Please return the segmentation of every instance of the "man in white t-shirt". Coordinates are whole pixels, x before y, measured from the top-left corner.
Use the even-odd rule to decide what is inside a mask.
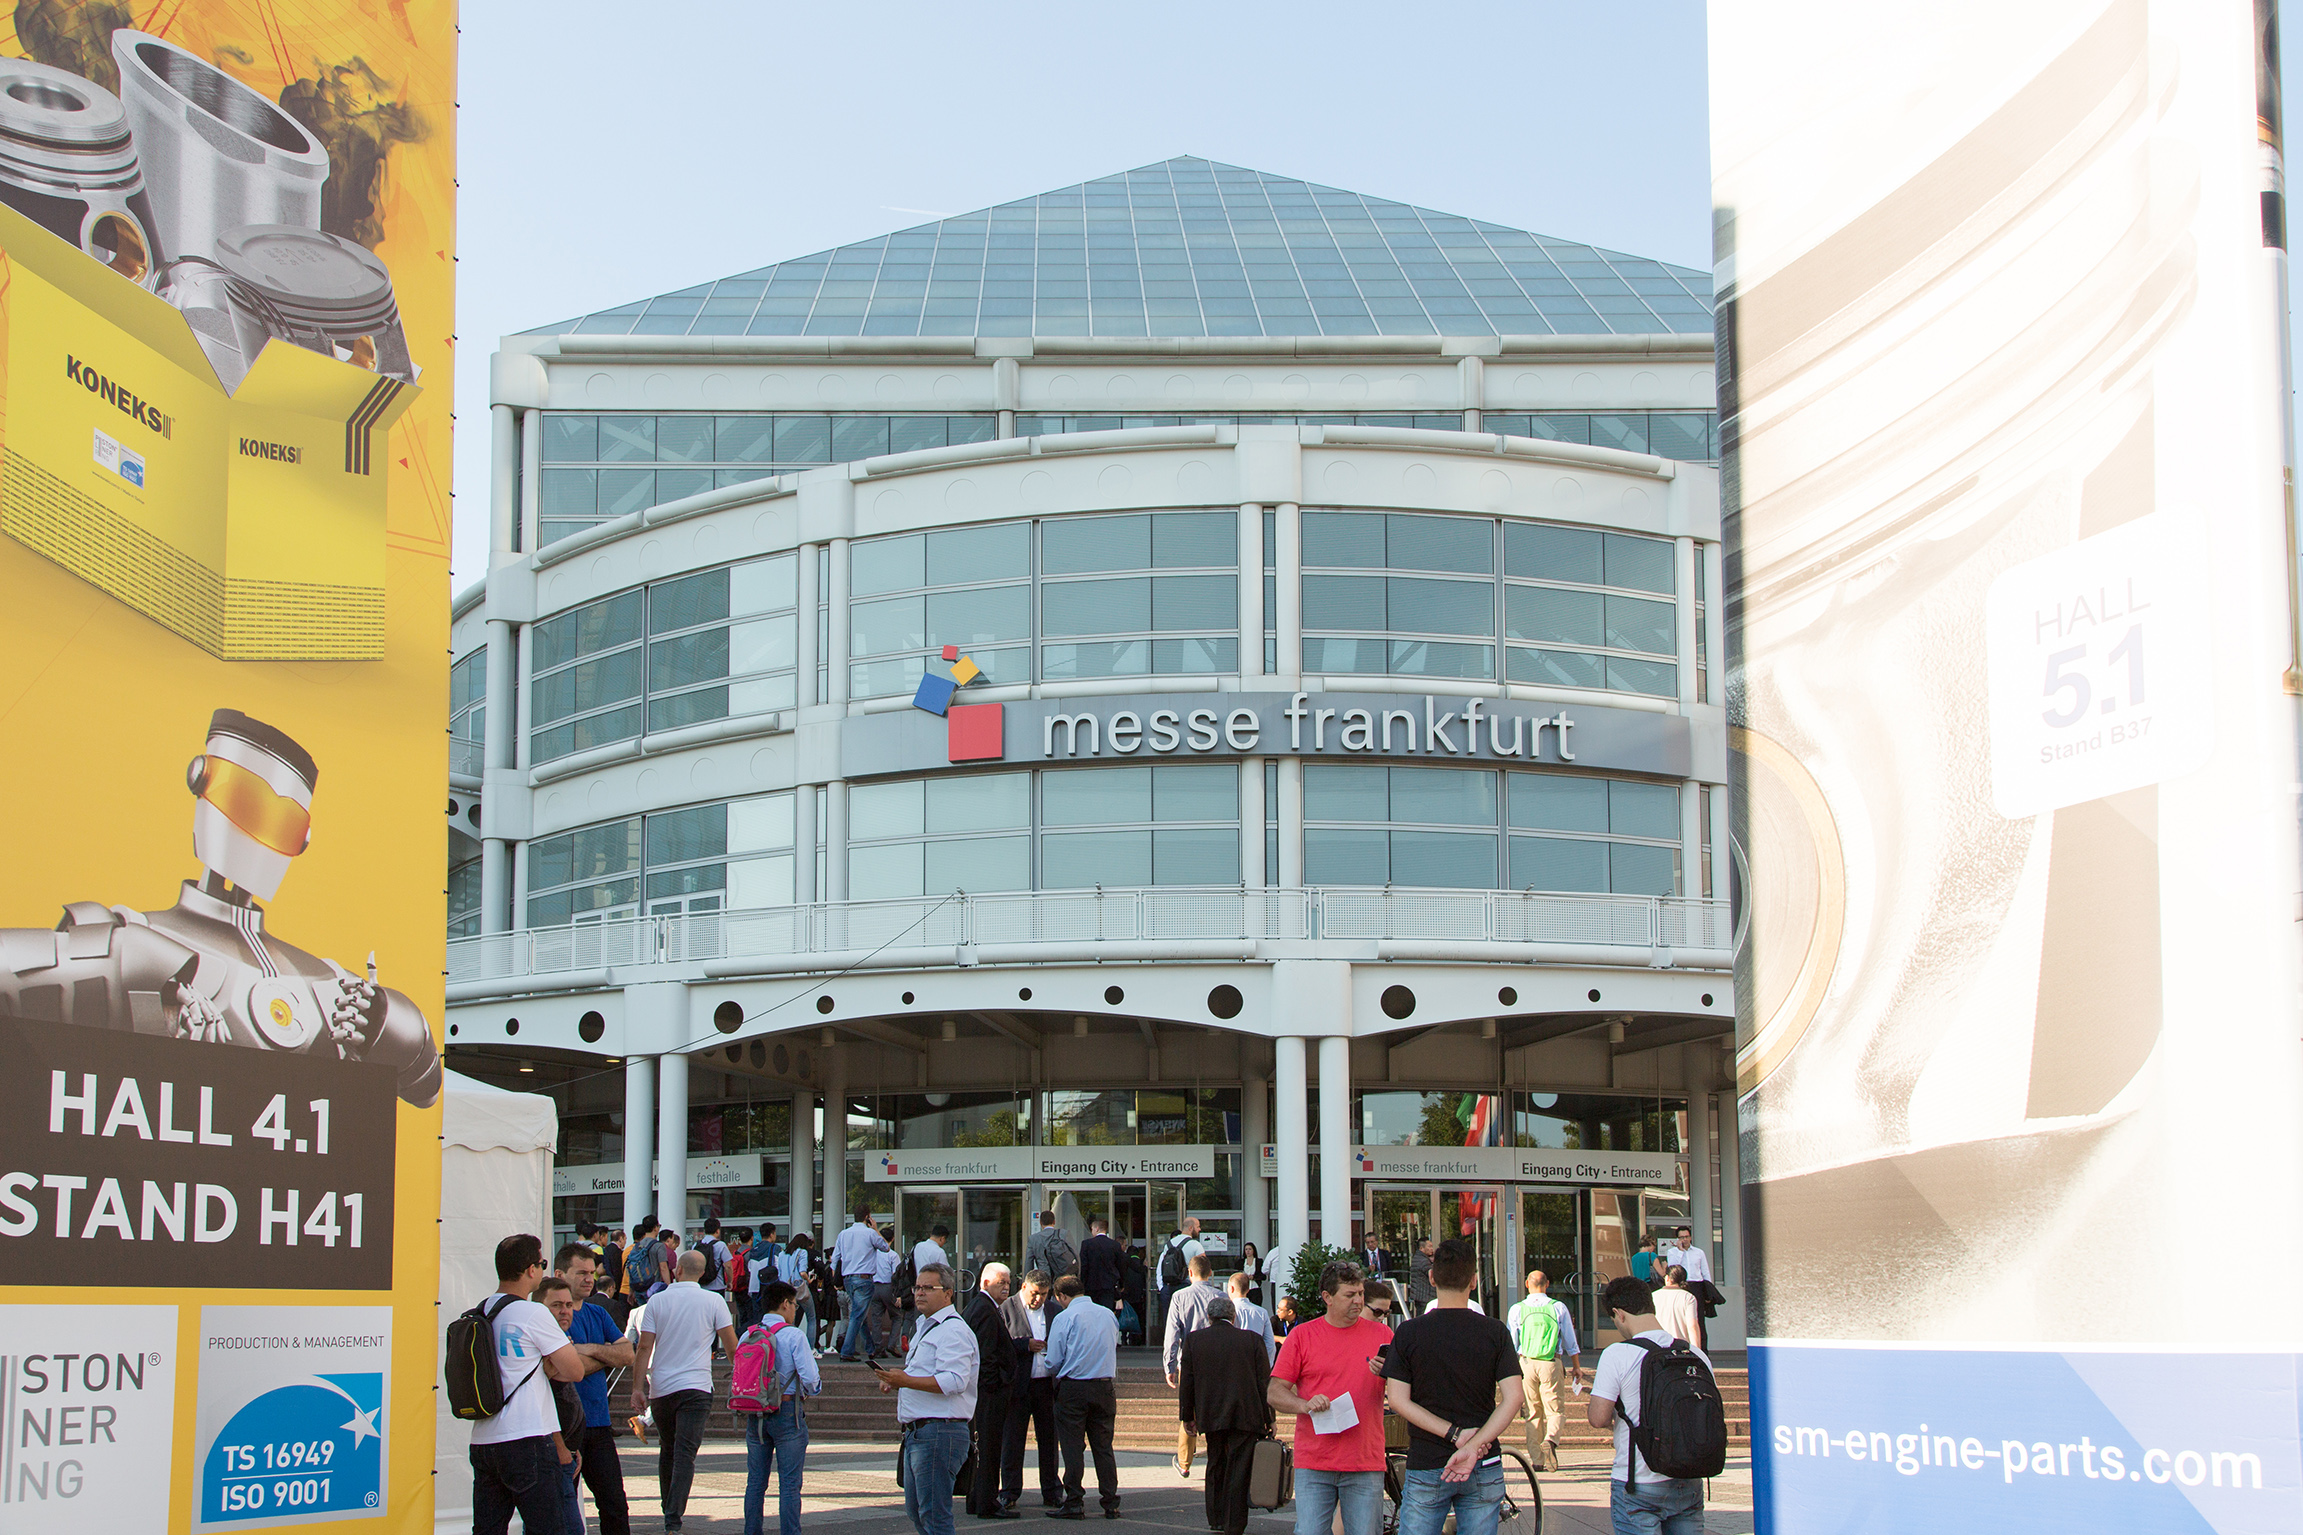
[[[1704,1341],[1700,1306],[1695,1296],[1687,1287],[1687,1271],[1676,1263],[1663,1270],[1665,1284],[1653,1292],[1653,1309],[1663,1329],[1679,1339],[1700,1347]]]
[[[1642,1373],[1648,1352],[1627,1340],[1604,1349],[1594,1373],[1587,1418],[1592,1428],[1613,1428],[1615,1450],[1610,1479],[1611,1519],[1618,1530],[1654,1531],[1658,1535],[1703,1535],[1702,1480],[1659,1477],[1631,1441],[1642,1396]],[[1601,1299],[1624,1339],[1640,1338],[1667,1348],[1679,1341],[1658,1322],[1646,1283],[1626,1276],[1609,1282]],[[1695,1350],[1709,1367],[1709,1357]]]
[[[581,1381],[586,1364],[547,1308],[527,1298],[545,1275],[543,1248],[538,1236],[523,1234],[505,1238],[495,1251],[498,1292],[483,1303],[495,1338],[503,1406],[494,1416],[473,1422],[468,1456],[474,1472],[473,1523],[474,1535],[503,1535],[516,1508],[529,1535],[576,1535],[565,1524],[562,1452],[555,1441],[560,1426],[552,1383]]]
[[[660,1437],[659,1484],[666,1535],[680,1531],[692,1483],[695,1459],[712,1407],[712,1346],[715,1339],[731,1358],[736,1338],[725,1297],[697,1285],[706,1267],[704,1253],[692,1249],[679,1255],[676,1281],[650,1301],[639,1319],[633,1372],[635,1414],[644,1400],[651,1406]]]

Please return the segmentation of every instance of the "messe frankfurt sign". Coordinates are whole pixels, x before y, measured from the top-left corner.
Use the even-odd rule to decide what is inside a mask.
[[[941,715],[919,708],[852,718],[843,724],[843,771],[850,777],[931,770],[954,765],[1114,763],[1264,756],[1557,766],[1686,777],[1691,769],[1691,731],[1687,718],[1635,709],[1452,695],[1301,691],[1290,693],[1162,693],[946,705]]]
[[[1209,1145],[1153,1146],[1088,1146],[1069,1147],[1017,1146],[886,1151],[869,1154],[866,1161],[866,1182],[965,1181],[1088,1181],[1163,1179],[1205,1179],[1214,1176],[1215,1148]]]

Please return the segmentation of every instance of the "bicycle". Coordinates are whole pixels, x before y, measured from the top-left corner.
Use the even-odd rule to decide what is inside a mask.
[[[1504,1488],[1496,1535],[1540,1535],[1542,1524],[1542,1497],[1535,1466],[1523,1450],[1498,1443],[1497,1450],[1503,1460]],[[1386,1461],[1383,1484],[1388,1501],[1384,1524],[1384,1535],[1396,1535],[1405,1490],[1408,1428],[1404,1420],[1387,1411],[1385,1415]],[[1455,1526],[1451,1514],[1442,1530],[1451,1535]]]

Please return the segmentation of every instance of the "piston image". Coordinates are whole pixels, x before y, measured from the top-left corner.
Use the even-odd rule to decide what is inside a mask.
[[[123,29],[111,36],[128,126],[146,168],[160,227],[159,236],[171,259],[215,256],[224,233],[250,225],[293,225],[316,231],[321,223],[321,191],[331,168],[325,148],[301,125],[272,102],[203,59],[151,34]]]
[[[0,201],[140,286],[155,288],[166,257],[122,101],[93,83],[69,72],[27,60],[0,59]]]
[[[387,268],[371,253],[355,243],[313,228],[272,224],[233,229],[220,236],[214,263],[194,259],[179,263],[171,276],[172,294],[227,388],[235,388],[266,342],[275,339],[411,383],[417,372],[410,358]]]

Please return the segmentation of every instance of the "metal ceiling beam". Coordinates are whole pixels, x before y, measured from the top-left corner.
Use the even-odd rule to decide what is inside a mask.
[[[1038,1032],[1006,1013],[979,1012],[970,1015],[998,1034],[1027,1049],[1036,1050],[1042,1048],[1042,1039]]]
[[[836,1023],[833,1027],[864,1039],[909,1052],[923,1059],[928,1055],[926,1042],[897,1027],[869,1020],[848,1020]]]
[[[1683,1044],[1703,1042],[1709,1040],[1733,1040],[1734,1026],[1732,1020],[1692,1020],[1658,1025],[1634,1034],[1610,1048],[1617,1057]]]

